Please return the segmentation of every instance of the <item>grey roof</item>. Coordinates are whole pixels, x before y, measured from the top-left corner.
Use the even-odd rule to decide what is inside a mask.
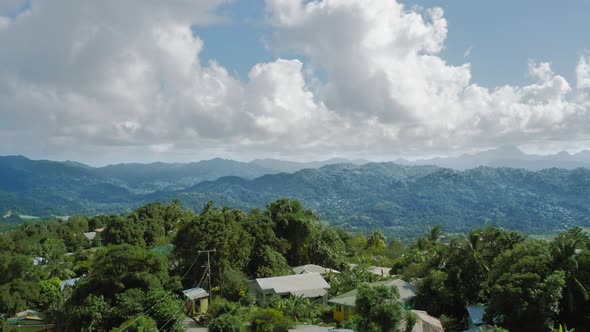
[[[76,277],[78,278],[75,278],[64,280],[60,282],[60,289],[63,290],[66,286],[70,286],[73,287],[80,279],[80,277]]]
[[[466,307],[467,310],[469,315],[469,319],[470,323],[476,325],[480,325],[484,324],[483,318],[487,307],[486,305],[471,305]]]
[[[388,280],[371,283],[368,285],[375,286],[379,286],[396,287],[400,295],[400,301],[405,303],[415,297],[416,293],[416,287],[413,285],[400,279],[395,279],[393,280]],[[329,303],[338,304],[354,307],[356,301],[357,289],[355,289],[340,295],[332,298],[328,300]]]
[[[394,280],[380,281],[374,284],[382,284],[389,287],[395,286],[399,292],[401,301],[406,302],[410,300],[416,296],[417,289],[416,286],[405,281],[400,279],[392,279]]]
[[[190,300],[198,299],[207,297],[210,295],[202,288],[196,287],[198,288],[193,288],[185,290],[183,290],[183,294]]]
[[[316,297],[325,295],[330,286],[319,273],[305,273],[304,274],[283,276],[278,277],[262,278],[256,279],[252,282],[256,284],[261,291],[268,291],[270,290],[279,295],[286,294],[291,294],[297,296],[312,297]]]
[[[339,271],[313,264],[306,264],[308,265],[298,266],[291,269],[295,273],[293,274],[312,273],[327,274],[332,273],[336,274],[340,273]]]
[[[370,272],[378,276],[389,276],[390,274],[391,268],[387,267],[371,266],[367,266],[369,267],[365,267],[366,271]],[[348,265],[351,268],[358,268],[358,264],[352,264],[352,263]]]
[[[96,236],[96,232],[85,232],[87,233],[83,233],[83,234],[88,240],[93,241]]]
[[[367,269],[371,272],[376,275],[381,276],[389,276],[390,274],[391,268],[385,267],[371,266]]]
[[[438,318],[428,315],[426,311],[412,310],[412,311],[416,316],[417,320],[413,328],[412,327],[412,332],[423,332],[427,331],[432,332],[444,332],[442,324]]]

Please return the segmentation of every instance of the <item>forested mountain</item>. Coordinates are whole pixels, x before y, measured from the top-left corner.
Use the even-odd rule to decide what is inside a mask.
[[[481,167],[465,171],[458,171],[430,166],[402,166],[392,163],[374,163],[361,166],[345,165],[327,166],[317,170],[305,170],[292,174],[267,175],[253,180],[246,180],[233,177],[224,178],[211,182],[204,182],[182,192],[168,193],[168,198],[177,197],[191,206],[202,204],[205,199],[212,199],[220,203],[243,208],[258,207],[280,197],[291,197],[301,200],[325,219],[349,229],[368,229],[383,228],[390,232],[414,233],[422,231],[432,224],[438,223],[451,230],[460,231],[486,224],[492,224],[525,231],[544,231],[564,228],[573,225],[588,225],[590,221],[590,170],[584,169],[569,170],[551,169],[535,172],[518,169]]]
[[[548,169],[534,172],[520,169],[480,167],[464,171],[459,171],[433,166],[404,166],[393,163],[371,163],[364,165],[342,164],[330,165],[317,169],[306,169],[293,173],[269,174],[254,178],[256,168],[234,168],[235,172],[250,175],[222,177],[212,181],[203,181],[189,187],[180,185],[161,190],[149,189],[146,180],[173,181],[194,176],[222,174],[214,165],[227,165],[224,160],[215,160],[187,165],[208,165],[210,172],[192,173],[184,166],[178,174],[170,164],[161,164],[159,169],[153,165],[121,165],[115,173],[114,168],[92,168],[77,164],[29,160],[23,157],[0,157],[0,214],[12,210],[21,214],[44,215],[50,214],[69,215],[76,213],[92,214],[128,211],[146,202],[180,200],[190,207],[198,210],[208,201],[243,209],[262,208],[275,199],[289,197],[301,200],[323,219],[350,229],[367,230],[381,228],[390,234],[397,233],[403,236],[422,232],[431,224],[439,223],[451,231],[464,231],[487,223],[529,232],[542,232],[563,229],[573,225],[590,226],[590,170],[582,168],[572,170]],[[239,166],[245,163],[232,162]]]
[[[271,173],[278,173],[279,171],[252,163],[247,163],[230,160],[215,158],[216,159],[207,160],[191,163],[165,163],[159,162],[147,164],[138,164],[140,163],[111,165],[94,169],[95,174],[120,180],[135,188],[140,188],[146,190],[154,190],[168,188],[185,188],[206,180],[215,180],[224,176],[237,176],[248,179],[256,178]]]
[[[337,164],[348,164],[363,165],[368,163],[371,161],[360,159],[352,160],[341,158],[334,158],[327,160],[323,161],[307,162],[300,162],[288,161],[276,159],[255,159],[250,163],[275,171],[272,173],[278,173],[282,172],[291,173],[299,171],[305,169],[311,169],[320,168],[324,166],[332,165]]]

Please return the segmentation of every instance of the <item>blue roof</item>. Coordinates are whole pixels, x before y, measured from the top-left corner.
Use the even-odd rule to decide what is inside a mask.
[[[206,297],[210,295],[202,288],[196,287],[198,288],[193,288],[185,290],[183,290],[183,294],[190,300],[198,299]]]
[[[484,324],[483,318],[487,307],[486,305],[471,305],[466,307],[467,311],[468,311],[470,323],[477,325],[481,325]]]

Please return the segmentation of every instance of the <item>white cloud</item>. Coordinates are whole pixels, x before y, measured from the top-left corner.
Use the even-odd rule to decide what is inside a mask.
[[[352,135],[367,129],[384,134],[380,141],[393,151],[416,149],[429,149],[442,150],[457,146],[462,147],[487,146],[506,143],[525,144],[532,140],[575,140],[587,138],[587,130],[580,128],[580,120],[588,121],[588,106],[579,91],[574,91],[566,80],[552,71],[549,63],[531,63],[528,70],[536,82],[522,87],[504,86],[488,89],[471,82],[470,65],[450,66],[440,56],[447,33],[447,24],[440,7],[418,12],[393,1],[381,0],[340,0],[306,1],[267,0],[269,19],[276,28],[275,45],[277,49],[303,54],[310,59],[312,66],[327,70],[327,79],[317,91],[316,98],[323,100],[329,109],[350,119],[354,119]],[[578,88],[584,86],[586,70],[582,59],[578,68]]]
[[[590,89],[590,55],[585,55],[580,57],[578,64],[576,68],[577,86],[578,89]]]
[[[266,0],[269,21],[275,34],[271,47],[279,54],[295,54],[301,59],[279,59],[253,66],[246,81],[236,78],[217,62],[204,63],[198,58],[206,44],[191,32],[191,25],[211,24],[224,19],[211,14],[225,0],[160,0],[100,1],[33,0],[27,13],[14,18],[0,18],[0,154],[19,153],[45,157],[81,158],[85,160],[183,159],[225,156],[303,155],[318,158],[336,154],[377,155],[441,151],[507,143],[526,144],[559,140],[587,141],[588,106],[590,98],[583,90],[590,87],[588,57],[582,57],[577,69],[577,84],[575,90],[546,63],[530,63],[529,70],[534,82],[527,86],[486,88],[471,82],[471,64],[451,66],[441,56],[448,30],[442,9],[412,10],[392,0]],[[22,1],[11,0],[12,7],[0,7],[0,16],[14,8],[22,8]],[[313,68],[326,72],[325,77],[315,76]]]

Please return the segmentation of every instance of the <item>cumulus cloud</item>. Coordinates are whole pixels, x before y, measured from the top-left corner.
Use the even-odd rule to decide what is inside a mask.
[[[447,33],[447,23],[440,7],[423,10],[408,8],[397,2],[384,0],[330,0],[306,1],[266,0],[269,19],[276,28],[275,47],[280,50],[287,50],[305,55],[313,66],[327,70],[327,79],[315,93],[331,111],[355,120],[353,128],[373,127],[376,131],[391,133],[384,138],[393,152],[410,148],[441,149],[458,146],[488,146],[507,143],[522,144],[532,140],[575,140],[587,136],[586,130],[580,127],[580,120],[587,122],[588,105],[580,98],[580,91],[574,91],[566,80],[553,72],[549,63],[530,63],[529,71],[535,83],[523,87],[503,86],[490,89],[471,82],[470,65],[450,66],[440,56]],[[578,90],[584,87],[588,76],[587,59],[582,58],[578,67]]]
[[[0,45],[6,46],[0,54],[0,154],[23,153],[35,156],[80,158],[99,162],[141,159],[191,159],[221,156],[255,157],[269,155],[324,157],[328,154],[382,156],[494,145],[509,142],[517,144],[563,140],[586,140],[587,131],[582,125],[588,122],[590,74],[587,55],[579,60],[575,87],[553,72],[549,63],[530,62],[529,71],[534,82],[527,86],[483,87],[471,81],[471,65],[450,66],[441,56],[447,34],[447,22],[441,8],[422,9],[408,8],[392,0],[266,0],[267,18],[275,36],[269,44],[277,54],[291,54],[290,58],[254,65],[245,81],[237,78],[216,62],[203,63],[199,57],[206,44],[190,29],[196,25],[215,24],[224,20],[213,13],[224,0],[175,0],[33,1],[9,0],[0,4]]]

